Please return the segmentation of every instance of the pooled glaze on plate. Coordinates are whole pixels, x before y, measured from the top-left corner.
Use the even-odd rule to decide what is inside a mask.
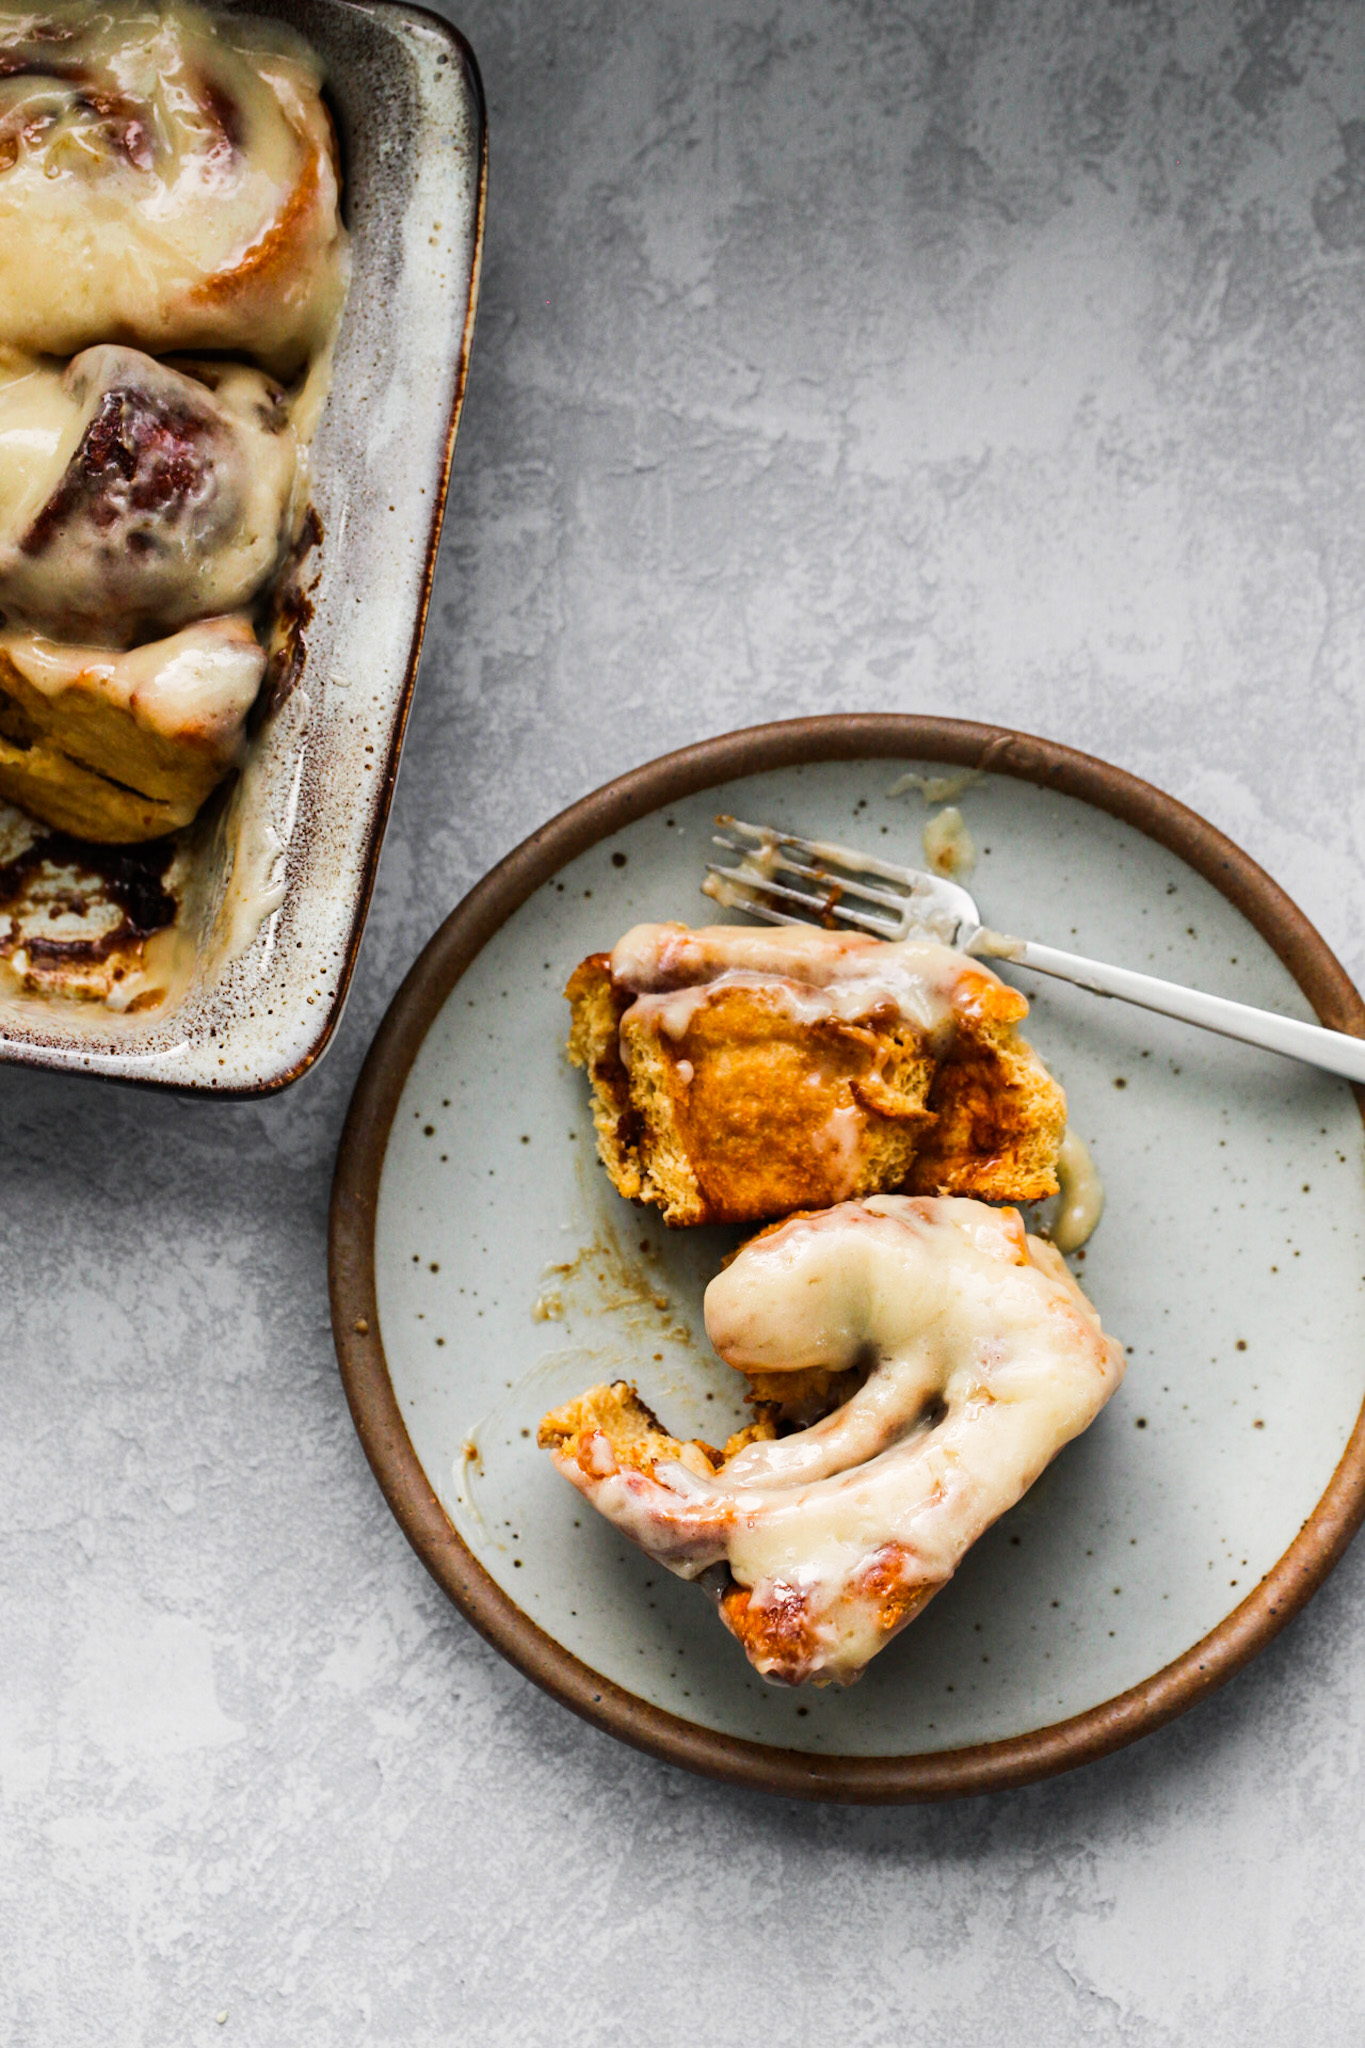
[[[1064,1254],[1074,1253],[1085,1245],[1099,1225],[1105,1207],[1105,1189],[1088,1148],[1076,1132],[1068,1128],[1058,1154],[1057,1171],[1060,1187],[1048,1231],[1049,1240]]]

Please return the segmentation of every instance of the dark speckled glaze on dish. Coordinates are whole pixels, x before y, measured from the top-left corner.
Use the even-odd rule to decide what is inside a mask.
[[[274,15],[305,35],[322,58],[343,156],[345,210],[355,269],[338,339],[331,392],[312,451],[313,497],[324,538],[308,565],[312,611],[295,686],[266,717],[229,804],[210,809],[194,832],[192,870],[181,915],[196,961],[183,992],[158,1012],[119,1017],[100,1004],[30,998],[0,1003],[0,1060],[195,1090],[251,1095],[284,1087],[320,1056],[341,1014],[373,886],[422,640],[476,308],[486,175],[486,128],[481,84],[472,51],[454,29],[423,9],[381,0],[282,0],[241,10]]]

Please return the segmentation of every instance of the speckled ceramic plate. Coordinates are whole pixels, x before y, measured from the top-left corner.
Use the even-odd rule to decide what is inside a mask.
[[[0,999],[0,1060],[188,1089],[252,1095],[288,1084],[319,1056],[335,1027],[350,981],[379,858],[419,656],[473,329],[484,218],[486,135],[482,90],[471,50],[443,19],[400,0],[239,0],[245,11],[277,16],[305,35],[322,58],[343,156],[343,205],[352,240],[353,276],[337,342],[331,390],[312,451],[312,497],[323,527],[299,681],[258,733],[228,806],[210,804],[189,836],[190,870],[178,918],[194,965],[182,993],[154,1011],[117,1015],[100,1003],[21,997]]]
[[[969,1555],[953,1583],[849,1691],[779,1690],[756,1678],[701,1592],[655,1567],[587,1509],[533,1442],[542,1411],[599,1379],[628,1374],[673,1430],[718,1440],[740,1412],[734,1375],[708,1351],[700,1298],[732,1235],[668,1231],[614,1195],[594,1156],[583,1080],[562,1058],[567,973],[638,919],[709,917],[697,887],[713,814],[721,809],[916,860],[923,801],[887,792],[907,762],[985,767],[960,803],[981,853],[973,888],[990,923],[1365,1035],[1365,1008],[1340,967],[1284,894],[1236,847],[1169,797],[1087,756],[991,728],[907,717],[839,717],[761,728],[671,755],[585,799],[519,848],[456,909],[414,967],[381,1027],[356,1090],[336,1169],[331,1254],[334,1325],[344,1381],[363,1444],[392,1508],[428,1567],[474,1624],[530,1676],[584,1716],[641,1747],[701,1771],[787,1793],[854,1800],[928,1797],[1016,1784],[1107,1752],[1180,1712],[1260,1649],[1324,1578],[1357,1525],[1365,1498],[1365,1143],[1351,1089],[1328,1077],[1071,988],[1028,977],[1031,1039],[1060,1077],[1109,1190],[1107,1211],[1079,1272],[1130,1359],[1126,1383],[1096,1423]]]

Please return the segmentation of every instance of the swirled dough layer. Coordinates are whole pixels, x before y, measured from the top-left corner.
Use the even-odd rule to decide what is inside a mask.
[[[947,1583],[970,1545],[1031,1486],[1058,1451],[1088,1426],[1122,1380],[1124,1356],[1052,1247],[1026,1234],[1018,1213],[960,1199],[882,1196],[793,1219],[753,1240],[706,1290],[706,1329],[722,1358],[770,1388],[786,1377],[853,1376],[858,1389],[815,1425],[779,1438],[772,1421],[719,1450],[671,1439],[628,1386],[601,1387],[542,1420],[539,1440],[585,1498],[661,1563],[684,1578],[706,1577],[726,1622],[762,1674],[781,1681],[846,1682]]]
[[[108,345],[86,349],[65,367],[12,354],[0,368],[0,606],[10,623],[77,642],[122,646],[249,603],[278,568],[293,537],[302,487],[300,453],[283,393],[262,371],[232,363],[187,364],[193,375],[134,350]]]
[[[154,351],[212,348],[245,351],[279,374],[291,376],[326,343],[345,293],[349,253],[339,214],[335,143],[316,60],[302,41],[280,25],[240,15],[215,17],[192,5],[142,0],[51,0],[42,9],[7,10],[0,20],[0,342],[63,356],[108,339]]]

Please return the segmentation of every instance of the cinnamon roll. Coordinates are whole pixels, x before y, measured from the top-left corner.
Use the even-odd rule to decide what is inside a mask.
[[[703,1579],[755,1669],[777,1682],[849,1683],[948,1581],[971,1545],[1024,1494],[1063,1446],[1087,1428],[1123,1379],[1124,1357],[1052,1246],[1026,1234],[1018,1213],[967,1200],[883,1196],[792,1219],[750,1243],[706,1290],[706,1329],[721,1356],[778,1399],[721,1450],[673,1439],[627,1383],[598,1387],[542,1420],[538,1438],[564,1476],[607,1518],[679,1577]],[[821,1374],[840,1404],[812,1426],[778,1437],[784,1381],[809,1384]]]
[[[122,341],[156,352],[205,348],[243,351],[288,377],[327,343],[344,294],[349,254],[340,215],[336,145],[316,60],[302,41],[280,25],[238,15],[214,17],[180,0],[52,0],[39,11],[23,11],[0,20],[0,342],[57,355],[73,354],[97,340]]]
[[[565,989],[572,1008],[569,1058],[590,1072],[599,1152],[619,1192],[660,1208],[668,1224],[758,1221],[891,1188],[1027,1201],[1057,1192],[1056,1161],[1065,1127],[1065,1096],[1016,1029],[1028,1002],[981,963],[933,943],[888,943],[860,935],[807,928],[688,927],[668,924],[637,926],[608,954],[584,960]]]
[[[170,638],[125,652],[62,645],[29,633],[0,633],[0,796],[23,807],[34,817],[73,836],[114,844],[152,840],[192,820],[213,788],[242,757],[246,718],[261,684],[267,657],[243,615],[204,620]]]
[[[248,604],[278,568],[294,534],[301,483],[300,453],[282,391],[260,371],[229,362],[175,367],[127,348],[106,345],[87,349],[62,370],[47,362],[12,357],[0,382],[0,608],[9,622],[66,639],[119,646]]]

